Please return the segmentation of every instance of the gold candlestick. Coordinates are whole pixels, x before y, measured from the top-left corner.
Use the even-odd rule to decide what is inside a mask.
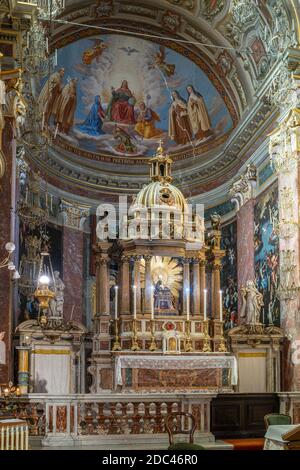
[[[193,350],[192,344],[191,341],[191,322],[190,320],[186,320],[186,337],[185,348],[185,352],[192,352]]]
[[[204,320],[203,323],[204,341],[203,348],[203,352],[211,352],[211,348],[209,332],[209,322],[208,320]]]
[[[137,319],[134,319],[132,325],[133,336],[132,337],[132,344],[131,349],[132,351],[136,351],[140,350],[140,348],[138,344],[137,337],[136,320]]]
[[[121,345],[119,341],[119,336],[118,319],[115,319],[114,322],[114,332],[115,334],[114,339],[114,343],[112,349],[112,351],[120,351],[122,349]]]
[[[218,348],[218,352],[227,352],[227,350],[224,335],[224,323],[222,320],[221,325],[221,336],[220,343]]]
[[[151,342],[149,348],[150,351],[156,351],[157,349],[157,347],[155,339],[155,320],[153,319],[151,319]]]

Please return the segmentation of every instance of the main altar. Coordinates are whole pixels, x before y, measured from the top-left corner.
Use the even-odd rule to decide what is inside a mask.
[[[172,183],[171,169],[172,161],[160,145],[154,157],[149,161],[151,182],[141,190],[120,222],[119,236],[116,241],[102,236],[110,230],[101,223],[97,228],[98,241],[93,247],[96,265],[96,312],[94,319],[93,350],[89,370],[93,378],[91,393],[107,390],[134,392],[147,392],[231,391],[237,383],[236,358],[227,351],[224,333],[222,294],[220,287],[221,264],[224,252],[221,248],[220,218],[215,213],[211,219],[211,228],[206,235],[203,214],[193,209],[178,189]],[[116,275],[112,278],[111,265],[116,266]]]

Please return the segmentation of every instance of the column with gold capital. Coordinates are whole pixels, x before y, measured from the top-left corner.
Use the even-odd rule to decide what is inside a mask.
[[[144,313],[149,314],[151,314],[152,308],[153,299],[152,290],[151,266],[152,255],[146,255],[144,256],[145,264],[145,300]]]
[[[28,394],[29,380],[29,357],[30,347],[28,346],[17,346],[16,348],[18,351],[18,386],[20,390],[21,395]]]

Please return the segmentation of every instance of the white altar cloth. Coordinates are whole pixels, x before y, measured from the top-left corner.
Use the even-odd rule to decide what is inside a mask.
[[[115,369],[116,385],[123,385],[122,369],[127,368],[152,369],[157,369],[161,370],[166,369],[227,369],[225,368],[231,369],[231,385],[237,385],[238,376],[237,369],[237,361],[235,356],[214,355],[187,357],[189,356],[169,356],[121,355],[117,358]]]

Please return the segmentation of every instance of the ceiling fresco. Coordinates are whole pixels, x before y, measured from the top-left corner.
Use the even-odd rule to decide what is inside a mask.
[[[120,157],[120,163],[124,157],[151,157],[160,139],[164,141],[167,150],[175,159],[183,154],[193,155],[194,150],[205,149],[220,144],[235,126],[235,111],[219,80],[199,57],[175,43],[172,49],[161,44],[127,35],[115,34],[106,34],[101,36],[87,37],[59,49],[56,69],[42,84],[39,101],[44,113],[44,124],[57,139],[57,143],[64,148],[84,157],[95,159],[95,155]]]
[[[41,152],[30,146],[26,149],[26,156],[34,168],[41,173],[48,183],[65,192],[75,194],[86,203],[91,199],[116,200],[120,193],[130,195],[136,194],[149,179],[148,159],[152,156],[159,140],[163,139],[164,145],[174,162],[172,170],[175,185],[179,187],[187,197],[196,197],[209,191],[216,191],[220,203],[229,182],[244,164],[262,144],[266,136],[273,128],[281,98],[296,60],[291,57],[299,54],[297,30],[298,18],[292,2],[277,0],[253,2],[249,0],[102,0],[66,0],[64,13],[53,22],[49,43],[51,53],[57,51],[57,65],[54,70],[52,59],[49,74],[34,90],[40,92],[39,105],[44,112],[43,134],[50,134],[45,151]],[[291,47],[294,54],[284,63],[276,59]],[[30,127],[26,132],[32,137]]]

